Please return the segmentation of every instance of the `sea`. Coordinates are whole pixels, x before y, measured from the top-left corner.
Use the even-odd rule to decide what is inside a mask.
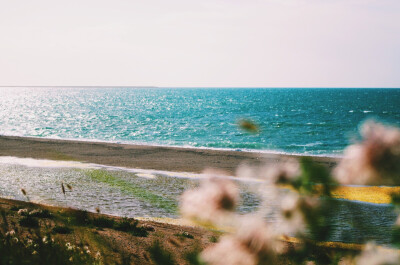
[[[122,143],[188,147],[260,152],[267,152],[322,156],[341,156],[346,145],[359,140],[358,128],[364,122],[371,119],[394,126],[400,126],[400,89],[364,88],[161,88],[139,87],[0,87],[0,135],[113,142]],[[105,214],[133,217],[161,217],[178,218],[179,198],[184,191],[197,186],[203,177],[187,173],[121,168],[70,161],[56,161],[2,156],[0,160],[0,197],[93,211],[98,207]],[[392,227],[398,216],[392,204],[378,204],[347,200],[338,200],[338,206],[333,210],[330,218],[335,229],[328,240],[341,242],[360,243],[372,240],[380,244],[390,246]],[[260,211],[266,213],[266,220],[273,225],[280,226],[280,201],[273,197],[274,192],[255,180],[234,178],[240,189],[241,200],[238,210],[241,214]],[[251,121],[260,129],[256,132],[248,132],[238,126],[242,120]],[[61,193],[60,188],[63,183],[71,184],[74,190]],[[110,177],[96,179],[97,170]],[[259,188],[268,203],[263,206]],[[28,197],[21,194],[21,188],[27,191]],[[108,179],[114,180],[111,184]]]
[[[27,136],[33,137],[115,142],[122,143],[224,149],[243,151],[268,152],[325,156],[340,156],[346,146],[359,138],[358,127],[365,121],[371,119],[400,127],[400,89],[370,88],[179,88],[135,87],[55,87],[0,87],[0,135]],[[259,127],[259,133],[250,133],[241,129],[238,125],[242,119],[251,121]]]

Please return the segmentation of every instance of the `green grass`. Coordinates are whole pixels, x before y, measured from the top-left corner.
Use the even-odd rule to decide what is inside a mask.
[[[123,192],[134,195],[136,199],[140,201],[147,202],[170,213],[177,213],[177,205],[164,197],[153,193],[144,188],[141,187],[133,183],[124,180],[117,177],[113,175],[109,172],[104,170],[89,170],[83,172],[93,180],[100,182],[105,183],[113,187],[119,188]]]

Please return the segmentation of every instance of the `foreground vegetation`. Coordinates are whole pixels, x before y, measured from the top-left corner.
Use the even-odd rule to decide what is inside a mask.
[[[213,237],[217,237],[217,234],[197,228],[166,224],[149,221],[140,221],[130,218],[122,218],[72,209],[52,207],[12,200],[0,199],[0,264],[139,264],[150,264],[159,258],[160,253],[168,252],[175,262],[182,264],[186,262],[186,257],[189,253],[196,252],[211,243]],[[160,249],[154,248],[159,242],[163,242]]]

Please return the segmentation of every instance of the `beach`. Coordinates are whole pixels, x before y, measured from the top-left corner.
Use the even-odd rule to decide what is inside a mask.
[[[148,218],[140,219],[138,226],[148,229],[148,235],[144,237],[135,236],[132,232],[119,231],[116,227],[125,220],[121,217],[92,213],[87,213],[89,222],[81,224],[76,221],[77,217],[81,215],[79,210],[37,204],[0,198],[0,202],[3,213],[3,219],[0,224],[13,223],[6,230],[17,231],[16,238],[23,242],[28,241],[37,237],[29,232],[29,228],[19,224],[24,217],[16,212],[22,209],[26,209],[30,212],[35,211],[49,211],[51,216],[35,218],[39,221],[39,228],[36,233],[43,235],[51,233],[56,244],[67,245],[85,246],[90,252],[90,258],[97,258],[96,253],[101,253],[101,261],[110,264],[119,263],[124,260],[130,263],[151,263],[155,258],[150,249],[158,242],[162,242],[162,249],[169,251],[176,263],[185,263],[188,255],[192,253],[196,253],[215,243],[222,234],[217,231],[210,231],[189,225],[178,218],[172,222],[167,218]],[[0,136],[0,156],[11,156],[27,158],[75,161],[120,167],[161,170],[179,172],[189,172],[200,173],[209,168],[214,168],[234,176],[237,167],[242,164],[257,165],[273,164],[279,161],[299,156],[237,151],[138,145],[83,141],[44,139],[26,137]],[[323,251],[329,253],[333,253],[349,247],[336,246],[316,246],[315,252]],[[321,157],[312,157],[316,161],[331,167],[337,160],[333,158]],[[287,257],[281,257],[277,264],[287,264]],[[65,233],[55,232],[61,228],[71,232]],[[114,227],[107,226],[110,222],[115,223]],[[288,246],[293,247],[293,243],[287,242]],[[134,222],[135,218],[128,221]]]
[[[301,156],[284,154],[278,154],[257,152],[233,151],[210,149],[173,147],[144,145],[123,144],[104,142],[97,142],[69,140],[8,136],[0,136],[0,156],[11,156],[27,158],[58,160],[68,160],[92,163],[111,166],[133,168],[160,170],[168,171],[201,173],[206,169],[217,169],[224,172],[229,175],[234,175],[238,166],[245,164],[256,166],[272,165],[280,161],[286,160],[290,158],[301,158]],[[311,156],[312,160],[328,167],[333,167],[340,158]]]
[[[179,218],[179,198],[184,191],[197,186],[201,178],[198,173],[210,173],[207,169],[213,168],[218,175],[227,175],[233,178],[241,191],[242,199],[237,211],[243,214],[256,211],[259,204],[257,197],[254,192],[261,183],[256,179],[243,179],[242,165],[250,165],[255,171],[246,175],[257,176],[257,170],[265,170],[265,166],[274,166],[280,161],[297,158],[301,159],[305,157],[329,168],[334,166],[340,158],[312,156],[301,156],[260,152],[233,151],[209,149],[123,144],[115,143],[6,136],[0,136],[0,154],[3,164],[0,170],[0,180],[3,184],[1,192],[2,197],[19,200],[26,200],[20,189],[25,189],[31,201],[41,204],[82,209],[93,212],[99,207],[102,213],[116,216],[160,218],[170,220]],[[387,244],[390,228],[396,217],[390,205],[390,194],[400,190],[395,187],[362,187],[340,186],[332,191],[332,197],[339,199],[340,206],[331,218],[340,229],[332,236],[332,240],[351,243],[363,242],[363,236],[374,238],[378,243]],[[268,192],[270,187],[264,187],[268,208],[272,215],[268,217],[271,222],[276,222],[280,201],[273,198],[273,192]],[[362,229],[347,225],[356,220],[368,220],[381,230]],[[61,192],[61,183],[70,184],[74,189]],[[351,227],[352,240],[345,236]],[[11,159],[3,159],[9,155]],[[288,190],[284,185],[281,189]],[[45,159],[40,161],[34,159]]]

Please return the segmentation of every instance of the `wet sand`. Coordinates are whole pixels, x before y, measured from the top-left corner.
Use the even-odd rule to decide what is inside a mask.
[[[66,160],[95,163],[104,165],[146,169],[162,170],[180,172],[190,172],[199,173],[208,168],[223,170],[228,174],[234,174],[237,167],[243,163],[255,166],[278,163],[278,161],[300,156],[239,151],[214,150],[206,149],[140,145],[99,142],[80,141],[8,136],[0,136],[0,156],[6,156],[27,157],[41,159]],[[337,162],[339,158],[321,157],[309,157],[313,160],[332,168]]]

